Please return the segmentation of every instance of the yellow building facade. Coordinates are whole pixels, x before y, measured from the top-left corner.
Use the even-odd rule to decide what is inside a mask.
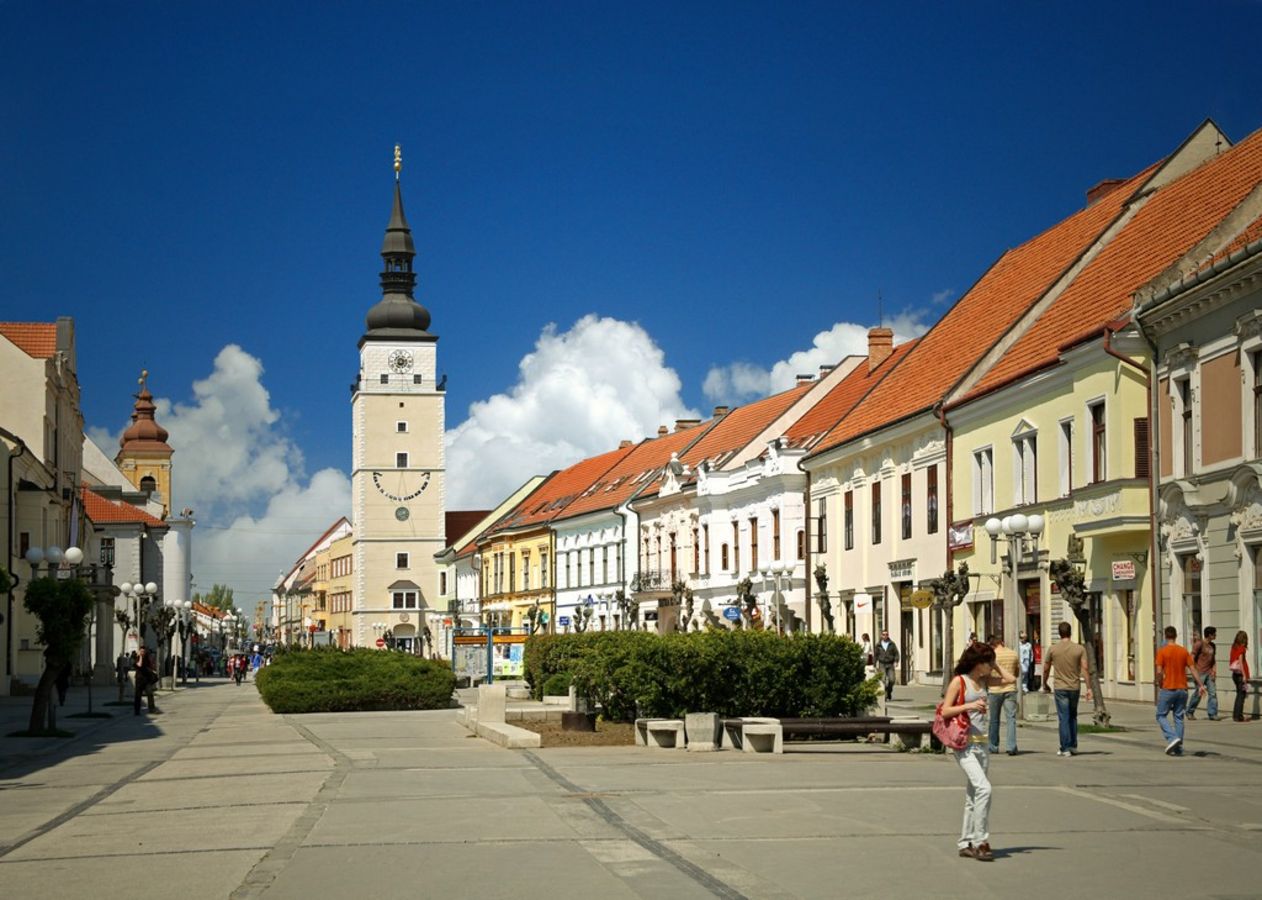
[[[349,534],[331,543],[328,551],[329,560],[325,625],[331,643],[344,649],[351,646],[353,579],[353,537]]]
[[[961,652],[971,631],[980,637],[999,632],[1012,647],[1019,633],[1027,633],[1040,654],[1055,641],[1060,622],[1070,621],[1075,640],[1095,645],[1105,697],[1151,699],[1153,601],[1149,562],[1151,499],[1148,475],[1147,362],[1144,343],[1133,332],[1115,337],[1112,346],[1133,362],[1125,362],[1107,352],[1102,338],[1063,354],[1062,364],[953,408],[947,412],[953,432],[954,564],[967,563],[972,577],[970,594],[954,612],[954,654]],[[1049,570],[1055,560],[1066,560],[1084,573],[1094,634],[1085,634],[1071,607],[1061,597]],[[993,519],[1001,523],[994,540],[986,527]]]
[[[500,531],[489,537],[480,550],[481,559],[482,607],[484,623],[516,627],[529,627],[528,613],[537,603],[550,622],[555,615],[554,532],[547,526],[535,526],[517,531]]]

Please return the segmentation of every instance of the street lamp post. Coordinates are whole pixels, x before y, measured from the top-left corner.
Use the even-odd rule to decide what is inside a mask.
[[[773,591],[767,602],[768,616],[773,604],[775,609],[777,633],[784,635],[784,611],[788,607],[783,601],[782,589],[785,577],[792,569],[780,561],[776,561],[771,565],[761,570],[762,578],[765,592],[769,579],[772,583]]]
[[[1019,595],[1019,569],[1025,557],[1025,542],[1028,537],[1036,561],[1038,540],[1045,527],[1045,521],[1041,515],[1028,515],[1018,513],[1002,518],[992,517],[987,520],[984,527],[991,539],[991,564],[997,563],[999,539],[1005,537],[1007,546],[1004,555],[1004,565],[1007,575],[1003,602],[1005,621],[1001,630],[1006,646],[1017,649],[1017,636],[1020,629],[1019,612],[1022,607]],[[1019,716],[1024,717],[1025,692],[1018,686]],[[983,641],[986,636],[979,635]]]

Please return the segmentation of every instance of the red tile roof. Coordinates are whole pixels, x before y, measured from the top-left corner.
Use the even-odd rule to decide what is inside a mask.
[[[1244,140],[1156,191],[1139,211],[1025,332],[963,399],[971,399],[1018,378],[1059,362],[1059,350],[1101,332],[1105,325],[1125,315],[1132,307],[1132,293],[1177,262],[1212,232],[1262,180],[1262,129]]]
[[[81,497],[85,513],[90,521],[97,524],[118,523],[135,523],[158,526],[166,526],[164,521],[133,505],[120,501],[109,500],[84,486],[81,489]]]
[[[867,357],[862,358],[858,365],[800,418],[787,429],[784,435],[791,447],[803,447],[808,448],[842,419],[883,378],[887,375],[918,341],[912,340],[899,345],[875,370],[870,370]]]
[[[56,323],[32,323],[0,322],[0,334],[33,358],[44,359],[52,358],[56,351]]]
[[[628,500],[637,492],[651,484],[664,466],[670,461],[672,453],[680,453],[716,423],[712,421],[640,442],[620,462],[605,473],[575,501],[563,510],[558,519],[572,517],[615,508]]]
[[[592,485],[596,480],[630,453],[632,448],[623,447],[596,456],[584,459],[554,474],[498,522],[479,536],[479,540],[504,530],[514,529],[547,523],[560,515],[562,511]]]
[[[703,461],[709,461],[713,467],[719,467],[734,453],[745,447],[811,389],[816,386],[814,382],[806,382],[784,391],[733,409],[720,420],[680,457],[680,461],[693,469]]]
[[[914,348],[816,446],[814,453],[819,453],[916,414],[928,411],[941,400],[1038,298],[1042,296],[1118,216],[1132,193],[1156,169],[1154,165],[1053,227],[1001,256],[967,293],[919,340]]]

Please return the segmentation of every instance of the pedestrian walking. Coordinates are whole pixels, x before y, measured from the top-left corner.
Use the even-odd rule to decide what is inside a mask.
[[[893,699],[893,690],[895,681],[894,668],[899,660],[899,650],[896,644],[890,639],[888,630],[882,630],[880,639],[873,651],[876,663],[880,668],[885,689],[885,697],[887,701]]]
[[[959,856],[988,862],[993,860],[988,827],[992,790],[988,775],[989,757],[987,736],[982,727],[987,711],[986,683],[994,664],[995,652],[989,645],[973,643],[965,648],[954,669],[954,676],[948,686],[941,708],[942,717],[948,720],[961,715],[967,716],[969,742],[963,749],[951,751],[967,780],[961,835],[957,843]]]
[[[1247,684],[1250,678],[1247,656],[1248,635],[1245,631],[1240,630],[1233,641],[1229,654],[1229,666],[1236,692],[1233,708],[1233,721],[1240,722],[1252,721],[1244,717],[1244,707]]]
[[[1191,652],[1194,679],[1201,690],[1189,691],[1185,719],[1193,719],[1203,693],[1207,698],[1207,716],[1209,720],[1217,720],[1219,710],[1216,689],[1216,628],[1208,625],[1204,630],[1202,639],[1194,643]]]
[[[1191,656],[1186,649],[1177,643],[1177,629],[1173,626],[1167,626],[1164,631],[1166,643],[1157,653],[1155,659],[1156,675],[1159,689],[1156,711],[1156,719],[1167,742],[1165,751],[1168,755],[1183,756],[1184,716],[1188,698],[1188,681],[1194,670]],[[1199,685],[1196,689],[1200,694],[1205,692],[1204,685]]]
[[[1017,684],[1020,677],[1018,653],[1004,645],[1002,635],[991,634],[989,643],[994,652],[994,663],[987,683],[989,695],[989,737],[988,749],[990,753],[998,753],[1001,716],[1006,716],[1005,751],[1009,756],[1017,756]]]
[[[133,697],[133,715],[139,715],[141,708],[141,701],[143,696],[147,701],[147,708],[149,712],[158,712],[155,702],[154,688],[158,678],[154,654],[146,647],[140,647],[137,653],[135,665],[135,677]]]
[[[66,663],[59,671],[55,681],[55,686],[58,697],[58,704],[63,707],[65,706],[72,673],[72,663]]]
[[[128,674],[134,666],[134,660],[125,652],[121,652],[116,660],[115,669],[116,680],[118,689],[118,698],[117,702],[121,704],[125,702],[125,692],[128,682]]]
[[[1054,672],[1054,695],[1058,718],[1059,744],[1058,757],[1067,757],[1076,755],[1078,751],[1078,708],[1082,682],[1087,683],[1086,698],[1089,702],[1094,698],[1090,683],[1085,648],[1070,639],[1072,630],[1069,622],[1061,622],[1058,627],[1059,641],[1044,653],[1043,670],[1043,692],[1052,691],[1053,684],[1048,672]]]
[[[1024,631],[1019,636],[1018,652],[1021,693],[1027,693],[1031,688],[1032,677],[1031,679],[1034,657],[1033,647]]]

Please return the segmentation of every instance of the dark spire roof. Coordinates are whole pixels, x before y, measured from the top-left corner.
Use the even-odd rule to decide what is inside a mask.
[[[412,298],[417,277],[413,270],[413,260],[416,254],[413,238],[404,214],[401,187],[398,178],[401,161],[399,149],[396,145],[395,161],[396,183],[392,212],[386,229],[381,252],[384,265],[380,278],[383,298],[368,311],[366,322],[368,328],[363,338],[383,338],[399,340],[435,340],[427,331],[431,320],[429,312]]]

